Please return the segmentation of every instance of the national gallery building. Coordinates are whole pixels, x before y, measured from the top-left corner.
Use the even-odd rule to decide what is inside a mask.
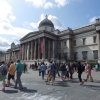
[[[54,62],[73,61],[87,61],[85,60],[92,61],[98,61],[99,63],[100,57],[100,19],[96,19],[95,23],[90,24],[85,26],[74,29],[68,28],[62,30],[56,29],[55,30],[53,22],[48,19],[46,15],[46,18],[41,21],[38,27],[38,31],[32,32],[29,33],[22,38],[20,39],[20,43],[19,45],[15,45],[14,43],[11,44],[11,48],[6,51],[6,53],[0,53],[0,61],[4,60],[4,61],[8,62],[12,60],[16,62],[17,59],[19,59],[23,62],[25,62],[28,64],[33,64],[36,60],[36,62],[40,62],[42,61],[46,62],[50,59],[54,61]]]

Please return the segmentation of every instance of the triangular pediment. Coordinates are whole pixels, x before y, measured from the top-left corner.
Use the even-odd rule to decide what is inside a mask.
[[[25,39],[29,38],[37,34],[38,33],[40,32],[38,31],[34,31],[36,32],[31,32],[26,35],[22,38],[20,39],[21,41]]]

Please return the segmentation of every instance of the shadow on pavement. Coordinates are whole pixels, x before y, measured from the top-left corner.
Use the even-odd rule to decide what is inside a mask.
[[[18,90],[5,90],[4,93],[11,94],[18,93]]]
[[[54,84],[54,86],[60,86],[65,87],[69,87],[66,81],[56,81]]]
[[[28,93],[33,93],[37,92],[37,90],[29,89],[28,90],[25,86],[22,91]]]
[[[94,85],[84,85],[82,86],[86,86],[86,87],[91,89],[100,91],[100,86]]]

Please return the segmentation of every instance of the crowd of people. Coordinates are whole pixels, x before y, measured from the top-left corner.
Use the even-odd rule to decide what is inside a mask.
[[[61,63],[53,63],[53,61],[51,60],[47,61],[50,63],[48,65],[43,62],[37,64],[37,62],[34,63],[36,64],[30,65],[30,68],[38,70],[39,74],[39,76],[42,76],[42,80],[44,80],[44,76],[47,75],[47,77],[45,81],[48,85],[48,83],[53,85],[56,77],[58,74],[58,78],[59,77],[61,81],[65,81],[65,79],[67,79],[73,81],[73,77],[75,70],[78,74],[79,84],[82,85],[84,83],[82,79],[81,76],[84,71],[86,72],[86,79],[84,81],[87,81],[89,78],[90,76],[90,81],[93,82],[93,79],[91,73],[91,67],[88,61],[87,60],[84,64],[80,62],[75,63],[71,62],[72,63],[66,63],[64,62],[60,64]],[[22,72],[26,73],[24,72],[27,71],[27,64],[19,62],[21,61],[19,60],[17,60],[17,63],[14,63],[12,60],[8,66],[3,60],[0,64],[0,82],[2,79],[3,83],[3,87],[2,90],[5,91],[5,86],[8,87],[9,87],[10,83],[11,78],[12,79],[15,85],[14,89],[15,88],[17,88],[17,84],[19,84],[19,90],[22,90],[23,88],[22,84],[21,79]],[[15,77],[15,71],[16,73],[16,80]],[[7,81],[5,80],[6,78],[7,76]]]
[[[15,65],[13,61],[10,62],[9,66],[3,61],[1,62],[0,71],[0,81],[4,81],[3,82],[2,86],[3,85],[2,91],[5,91],[5,87],[9,87],[11,78],[14,82],[15,86],[14,88],[17,88],[17,84],[19,84],[19,90],[22,90],[23,88],[21,80],[21,76],[23,71],[24,71],[24,64],[21,63],[20,60],[17,60],[17,62]],[[16,73],[16,80],[15,77],[15,71]],[[6,82],[6,78],[7,76],[7,80]]]
[[[82,79],[81,76],[84,71],[86,72],[86,76],[87,76],[85,80],[84,81],[87,81],[90,76],[90,81],[93,82],[93,79],[91,73],[91,67],[89,63],[88,62],[87,60],[85,63],[78,62],[76,63],[70,62],[72,63],[66,63],[64,62],[60,64],[56,63],[54,63],[51,61],[49,61],[49,65],[47,66],[48,65],[43,63],[45,62],[39,63],[37,65],[39,73],[39,76],[42,76],[43,81],[44,79],[44,75],[47,74],[48,75],[46,81],[46,82],[50,83],[50,81],[53,86],[53,84],[55,79],[58,74],[58,76],[62,82],[63,81],[66,79],[71,80],[73,80],[73,77],[75,70],[78,74],[78,78],[81,86],[83,83],[84,83]]]

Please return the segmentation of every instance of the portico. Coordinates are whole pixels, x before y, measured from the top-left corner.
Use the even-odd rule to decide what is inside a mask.
[[[30,36],[25,37],[20,40],[21,42],[20,48],[21,60],[26,61],[35,61],[39,62],[43,61],[47,61],[47,60],[55,57],[55,42],[57,38],[55,36],[53,39],[50,37],[50,33],[45,32],[47,31],[41,31],[44,32],[40,34],[42,35],[45,34],[45,36],[41,36],[40,38],[40,35],[35,36],[37,37],[36,39],[34,35],[36,35],[35,33],[31,33],[29,34]],[[24,39],[26,38],[28,37],[28,39]],[[49,38],[48,36],[49,34]],[[32,37],[34,38],[31,38]]]

